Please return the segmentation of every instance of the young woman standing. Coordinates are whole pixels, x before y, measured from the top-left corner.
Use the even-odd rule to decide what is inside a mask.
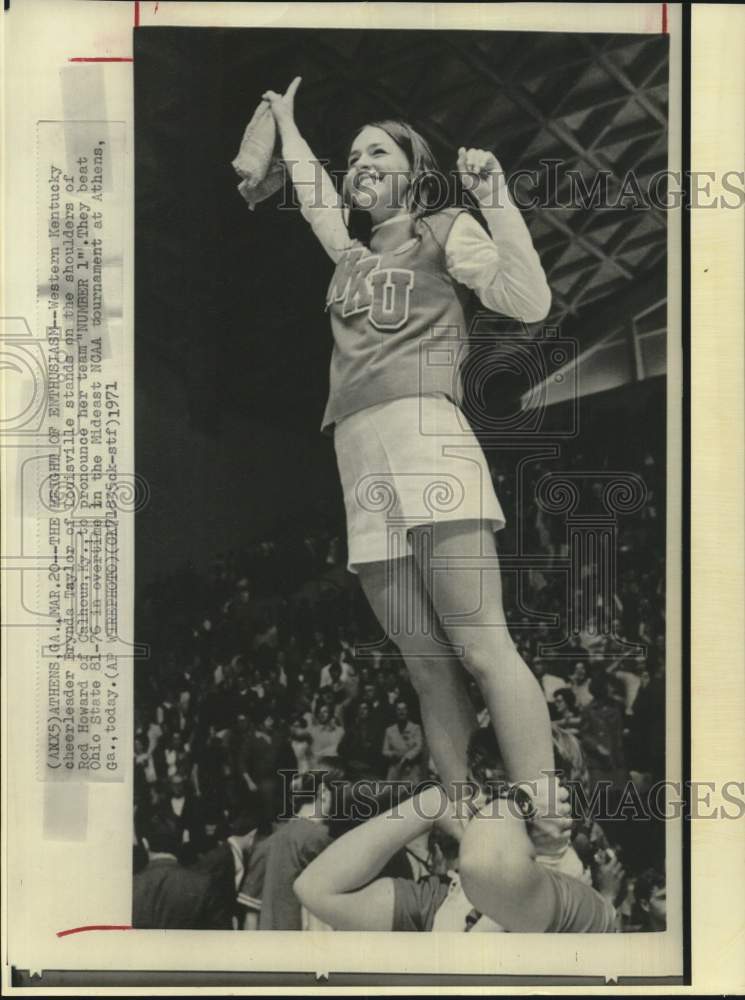
[[[293,102],[301,78],[295,78],[285,94],[265,92],[280,133],[283,155],[304,216],[336,266],[326,301],[334,337],[329,396],[322,428],[333,435],[346,509],[350,571],[356,572],[374,613],[404,657],[420,700],[427,742],[445,787],[465,780],[468,739],[477,724],[461,668],[466,667],[482,691],[512,782],[536,782],[553,767],[549,716],[543,692],[511,641],[503,611],[500,573],[494,535],[505,523],[483,454],[459,407],[462,395],[453,336],[463,344],[468,332],[466,302],[473,291],[487,308],[527,322],[542,321],[550,307],[550,290],[524,220],[510,199],[500,164],[489,151],[460,148],[456,169],[485,217],[489,233],[463,208],[442,208],[441,174],[426,141],[406,123],[386,121],[364,126],[352,141],[341,196],[297,129]],[[436,363],[422,363],[423,346],[431,357],[440,353]]]

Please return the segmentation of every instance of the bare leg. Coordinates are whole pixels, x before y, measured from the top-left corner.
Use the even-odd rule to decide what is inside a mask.
[[[462,650],[462,663],[480,686],[495,730],[508,775],[512,781],[537,781],[544,772],[553,771],[553,754],[548,707],[539,684],[517,651],[508,631],[503,608],[500,569],[494,538],[489,525],[478,521],[442,522],[414,531],[431,533],[434,564],[430,566],[419,534],[415,552],[434,607],[444,631],[457,651]],[[480,560],[480,567],[468,566],[469,560]]]
[[[470,735],[477,726],[476,714],[467,692],[466,679],[460,662],[453,654],[445,637],[438,642],[434,632],[442,633],[428,595],[422,584],[421,574],[412,556],[394,560],[358,565],[360,581],[372,609],[389,638],[397,645],[406,663],[412,683],[419,697],[426,739],[439,775],[451,798],[456,796],[451,782],[465,782],[467,775],[467,748]]]

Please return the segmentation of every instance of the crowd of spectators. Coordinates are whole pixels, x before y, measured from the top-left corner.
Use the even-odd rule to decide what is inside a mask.
[[[330,836],[327,822],[318,823],[316,772],[331,767],[340,779],[406,779],[415,784],[432,773],[417,698],[395,645],[386,641],[346,563],[343,518],[334,512],[311,515],[301,530],[294,524],[244,549],[223,553],[203,572],[190,565],[141,589],[137,604],[137,635],[150,651],[135,667],[134,820],[136,889],[140,926],[203,926],[248,929],[300,929],[303,916],[287,879],[320,852]],[[509,526],[499,536],[500,553],[549,555],[540,570],[504,571],[505,604],[514,641],[542,684],[555,726],[576,737],[584,753],[591,788],[602,782],[617,806],[631,785],[642,796],[665,772],[665,594],[664,457],[645,446],[626,445],[625,467],[642,477],[648,493],[640,511],[618,518],[611,631],[597,626],[608,609],[591,608],[581,631],[566,640],[570,595],[561,563],[568,555],[566,518],[541,509],[535,485],[550,471],[606,470],[603,445],[584,438],[582,448],[554,463],[487,455]],[[660,898],[664,909],[664,830],[660,822],[627,818],[601,820],[608,842],[623,861],[626,891],[620,905],[625,930],[652,927]],[[158,910],[151,893],[167,879],[206,902],[196,914]],[[582,486],[582,503],[596,504],[601,486],[590,477]],[[402,863],[415,870],[430,848],[411,849]],[[469,686],[482,726],[490,723],[475,684]],[[326,801],[319,815],[330,816]],[[309,786],[312,802],[302,799]]]

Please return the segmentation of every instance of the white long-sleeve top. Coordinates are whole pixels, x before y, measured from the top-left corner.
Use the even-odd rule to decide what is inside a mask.
[[[481,203],[489,234],[466,211],[450,208],[429,215],[417,222],[415,239],[407,231],[400,246],[372,249],[349,236],[341,199],[329,176],[296,130],[282,147],[303,215],[336,266],[326,298],[335,342],[330,371],[330,393],[322,426],[327,432],[341,419],[368,406],[408,395],[444,395],[461,404],[463,388],[460,375],[461,347],[470,334],[466,300],[471,289],[488,309],[525,322],[538,322],[548,314],[551,293],[525,222],[510,198],[502,175],[494,173],[487,204]]]
[[[550,308],[551,292],[525,220],[511,198],[503,175],[495,173],[490,204],[480,206],[489,230],[488,235],[474,217],[463,212],[452,226],[445,246],[447,267],[452,278],[473,291],[487,309],[530,323],[544,320]],[[336,263],[342,252],[353,244],[346,227],[341,199],[329,175],[306,144],[305,155],[288,165],[303,215],[328,254]]]

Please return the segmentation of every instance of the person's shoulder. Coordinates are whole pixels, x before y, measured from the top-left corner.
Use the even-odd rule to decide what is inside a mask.
[[[312,837],[316,834],[318,830],[325,830],[325,824],[305,816],[297,816],[287,822],[284,828],[289,839],[296,841],[303,841]]]
[[[438,243],[444,244],[453,226],[460,216],[471,218],[467,210],[461,207],[454,206],[443,208],[437,211],[423,216],[420,220],[420,224],[425,231],[429,230],[430,234],[434,236]]]
[[[267,857],[271,852],[274,845],[276,843],[277,833],[274,832],[255,843],[251,851],[249,865],[254,865],[265,861]]]

